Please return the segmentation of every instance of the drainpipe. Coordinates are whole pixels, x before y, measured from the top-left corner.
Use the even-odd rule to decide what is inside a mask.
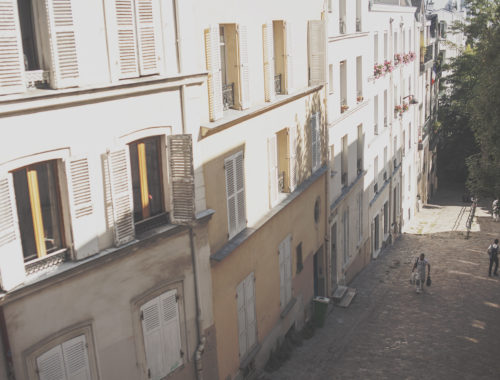
[[[182,73],[183,69],[182,58],[182,49],[180,37],[179,20],[179,7],[178,0],[174,0],[173,2],[174,20],[175,37],[177,53],[176,55],[178,68],[178,73]]]
[[[0,306],[0,331],[1,339],[4,351],[4,357],[6,364],[6,369],[7,379],[11,380],[15,380],[15,376],[11,349],[7,329],[4,312],[3,306]]]

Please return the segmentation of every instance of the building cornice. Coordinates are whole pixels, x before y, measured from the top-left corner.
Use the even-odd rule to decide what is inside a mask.
[[[396,5],[377,4],[373,4],[370,9],[370,12],[396,13],[404,13],[413,14],[417,11],[417,7],[402,6]]]
[[[367,37],[371,33],[367,32],[356,32],[358,33],[342,34],[334,36],[329,36],[328,38],[328,42],[336,42],[341,40],[345,40],[349,39]]]

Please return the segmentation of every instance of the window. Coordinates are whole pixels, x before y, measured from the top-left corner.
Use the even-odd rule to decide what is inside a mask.
[[[275,66],[274,70],[275,76],[276,89],[278,89],[278,83],[281,91],[275,93],[286,94],[291,94],[294,89],[294,83],[293,69],[294,65],[293,56],[293,31],[291,23],[281,20],[273,21],[274,50]]]
[[[361,21],[361,0],[356,0],[356,32],[361,32],[362,28]]]
[[[311,140],[312,170],[313,172],[317,170],[321,165],[321,116],[321,112],[317,112],[313,114],[312,113],[310,122],[311,130]]]
[[[383,160],[384,169],[385,171],[386,167],[388,158],[388,148],[386,145],[384,148],[384,162]],[[385,178],[384,179],[385,181]]]
[[[240,360],[244,357],[257,342],[257,335],[255,311],[255,287],[254,285],[255,279],[253,271],[238,285],[236,291],[238,323],[238,332],[239,352]]]
[[[346,0],[339,0],[339,33],[341,34],[345,34],[346,32]]]
[[[383,45],[384,53],[384,61],[388,59],[388,36],[387,32],[384,32],[384,47]]]
[[[349,107],[348,105],[347,94],[347,67],[346,62],[345,60],[340,62],[340,103],[341,113],[345,112]]]
[[[296,247],[296,272],[297,274],[301,272],[303,268],[302,246],[302,242],[300,242]]]
[[[164,196],[162,190],[162,175],[163,171],[161,166],[160,145],[161,142],[159,137],[153,137],[133,142],[129,146],[133,197],[134,217],[135,223],[151,218],[164,212],[165,209],[163,200]]]
[[[245,198],[244,173],[243,156],[243,152],[239,152],[225,159],[225,168],[226,188],[227,202],[228,224],[228,228],[229,240],[246,227]]]
[[[44,257],[59,250],[64,247],[64,241],[62,231],[61,209],[56,160],[31,165],[13,172],[13,178],[19,227],[24,261],[27,262]]]
[[[378,96],[377,94],[374,98],[374,134],[377,135],[378,135]]]
[[[378,191],[378,176],[379,172],[378,163],[378,157],[377,155],[374,159],[373,169],[374,183],[374,196]]]
[[[275,76],[275,60],[273,24],[274,23],[270,22],[263,25],[263,56],[264,78],[265,100],[269,102],[275,100],[275,95],[281,93],[281,75]],[[222,56],[222,49],[221,51],[221,58]],[[222,34],[221,39],[222,41]]]
[[[378,48],[379,50],[378,43],[378,35],[376,32],[374,35],[374,64],[378,63]]]
[[[288,235],[279,245],[279,260],[280,282],[280,300],[281,310],[283,311],[286,307],[292,298],[292,267],[291,244],[291,235]]]
[[[397,32],[394,32],[394,42],[393,40],[394,45],[393,50],[394,48],[394,54],[397,54],[399,52],[398,45],[398,36]]]
[[[326,56],[327,42],[326,37],[327,33],[326,30],[326,20],[308,20],[308,57],[309,85],[322,85],[327,81],[326,74],[326,64],[327,60]]]
[[[277,186],[279,192],[287,193],[291,192],[295,189],[297,182],[296,153],[296,127],[291,127],[280,131],[276,134],[277,142],[277,179],[278,177]],[[270,159],[270,164],[273,162]]]
[[[411,123],[409,123],[408,132],[408,149],[411,149]]]
[[[403,130],[402,139],[402,154],[404,158],[405,154],[405,148],[406,144],[405,146],[406,136],[406,131]]]
[[[406,51],[406,33],[404,29],[402,32],[402,53],[405,53]]]
[[[362,66],[362,56],[358,56],[356,59],[356,76],[357,96],[357,101],[358,103],[362,101],[363,101],[363,79],[362,75],[363,71]]]
[[[278,200],[278,192],[283,189],[284,183],[284,179],[281,178],[281,174],[278,170],[278,156],[277,137],[274,133],[268,140],[268,159],[269,181],[269,199],[271,208],[275,206]]]
[[[349,209],[347,208],[343,213],[342,217],[343,231],[343,256],[344,268],[346,267],[349,261]]]
[[[341,163],[341,182],[342,186],[347,186],[348,184],[348,135],[344,135],[342,138]]]
[[[361,123],[357,128],[357,174],[359,175],[363,170],[364,148],[364,140],[363,127]]]
[[[333,71],[333,64],[329,64],[329,94],[331,94],[334,92],[334,88]]]
[[[387,115],[388,111],[388,101],[387,90],[384,90],[384,102],[383,106],[384,118],[384,127],[387,127],[388,125],[388,119]]]

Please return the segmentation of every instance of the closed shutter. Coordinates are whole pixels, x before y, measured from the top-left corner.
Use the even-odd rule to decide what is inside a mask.
[[[273,27],[273,23],[269,22],[262,26],[263,30],[263,45],[264,67],[264,76],[265,96],[265,100],[269,102],[275,100],[274,73],[274,68],[275,64],[274,59],[274,44]]]
[[[24,281],[25,275],[22,247],[19,234],[16,205],[11,176],[0,178],[0,286],[5,291],[10,290]]]
[[[240,80],[240,99],[241,109],[246,109],[250,107],[250,94],[249,71],[248,52],[248,48],[247,27],[242,25],[238,25],[239,68]]]
[[[226,193],[227,197],[228,229],[229,238],[232,238],[246,226],[245,203],[244,182],[243,153],[239,152],[225,160]]]
[[[290,178],[290,182],[289,184],[291,193],[294,189],[295,190],[298,180],[296,153],[297,149],[296,144],[297,139],[296,134],[296,127],[292,127],[288,129],[289,133],[289,148],[290,156],[289,161],[290,169],[289,167]]]
[[[155,13],[157,12],[155,8],[155,2],[152,0],[135,0],[136,22],[136,28],[139,56],[139,61],[140,75],[159,74],[159,38],[158,38],[155,26]]]
[[[68,380],[90,380],[91,376],[88,357],[87,347],[85,335],[81,335],[67,341],[62,344],[62,350],[67,377]]]
[[[133,201],[132,194],[129,156],[128,147],[115,151],[109,153],[108,160],[110,177],[114,222],[115,244],[119,246],[133,240],[135,231],[133,217]]]
[[[72,6],[72,0],[46,0],[48,23],[50,39],[51,63],[50,82],[52,88],[61,88],[75,86],[79,84],[79,69]]]
[[[182,135],[176,135],[168,136],[167,146],[168,146],[170,170],[171,187],[172,201],[173,205],[171,215],[171,220],[175,223],[188,223],[194,220],[195,209],[194,202],[195,198],[193,160],[192,143],[192,137],[189,133]]]
[[[235,159],[236,177],[236,190],[237,212],[237,228],[238,232],[242,230],[246,227],[245,197],[244,174],[244,170],[243,153],[241,152],[236,155]]]
[[[23,52],[18,15],[17,0],[0,0],[0,90],[0,94],[5,94],[25,91],[24,76]]]
[[[309,79],[310,85],[318,85],[326,82],[326,24],[324,20],[311,20],[308,25],[309,49]]]
[[[238,333],[239,353],[240,357],[243,357],[247,351],[247,344],[246,321],[245,298],[245,281],[243,281],[237,286],[236,293],[237,303],[238,325]]]
[[[161,321],[160,310],[160,298],[158,297],[144,304],[141,308],[141,316],[146,358],[149,375],[149,378],[154,380],[159,379],[166,375],[166,367],[165,354],[163,350]]]
[[[220,50],[220,45],[219,26],[215,25],[205,30],[205,45],[206,63],[208,74],[208,82],[207,80],[209,103],[209,108],[210,120],[213,121],[222,118],[223,114],[222,91],[222,82]]]
[[[269,176],[269,193],[270,207],[274,207],[278,199],[278,172],[277,149],[277,139],[275,134],[268,139],[268,154]]]
[[[58,345],[38,357],[36,360],[38,376],[40,380],[68,380],[68,377],[66,376],[63,356],[62,345]]]
[[[72,221],[73,241],[73,246],[77,259],[82,259],[98,252],[98,243],[96,226],[96,222],[91,191],[88,159],[84,157],[79,158],[73,157],[67,163],[67,175],[69,191],[70,209]]]
[[[116,27],[118,52],[119,79],[131,78],[139,76],[139,66],[136,39],[135,14],[133,0],[115,0]]]
[[[291,94],[294,90],[294,73],[293,66],[294,68],[293,59],[293,30],[291,22],[284,22],[285,31],[284,36],[285,34],[285,57],[286,63],[285,61],[286,77],[286,88],[287,94]]]
[[[286,274],[285,267],[286,265],[285,260],[286,262],[285,251],[284,242],[281,242],[278,249],[279,249],[278,254],[279,264],[280,286],[280,306],[282,311],[286,305],[286,277],[285,279]]]
[[[247,349],[249,349],[256,343],[257,333],[256,329],[255,296],[255,279],[253,271],[244,281],[245,301],[246,327],[247,339]]]
[[[177,290],[171,290],[160,296],[162,333],[165,356],[167,374],[179,367],[183,363],[181,347],[180,325],[179,316]]]

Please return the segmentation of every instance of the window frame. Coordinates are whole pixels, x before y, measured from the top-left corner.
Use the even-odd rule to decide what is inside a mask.
[[[241,150],[224,159],[224,171],[226,187],[226,201],[227,223],[228,239],[231,239],[247,227],[246,218],[246,203],[245,168],[244,152]],[[233,166],[234,173],[233,190],[234,192],[232,196],[228,192],[228,169],[229,165]],[[237,160],[239,156],[241,156],[242,164],[241,173],[242,187],[238,189],[237,180],[238,172]],[[239,193],[243,197],[242,201],[243,203],[242,208],[243,215],[239,215],[238,208],[238,197]],[[234,215],[230,215],[230,200],[233,196],[235,200],[235,210]],[[231,227],[231,216],[233,216],[235,221],[234,227]]]

